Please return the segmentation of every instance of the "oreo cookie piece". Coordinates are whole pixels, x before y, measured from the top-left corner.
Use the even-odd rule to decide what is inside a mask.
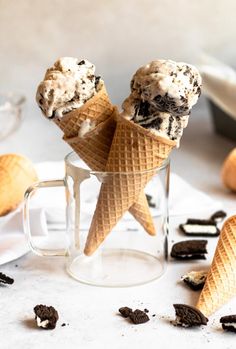
[[[119,311],[122,316],[122,317],[127,318],[129,317],[132,312],[132,309],[128,307],[121,307],[119,310]]]
[[[209,218],[213,221],[217,223],[221,222],[227,215],[225,211],[221,210],[216,212]]]
[[[181,277],[181,281],[182,279],[192,290],[197,291],[202,289],[205,283],[205,282],[207,275],[208,272],[206,271],[192,271],[188,273]]]
[[[14,279],[13,279],[6,275],[0,272],[0,285],[1,283],[4,284],[12,284],[14,283]]]
[[[136,311],[130,313],[129,317],[131,321],[135,324],[140,324],[148,322],[150,320],[147,314],[145,314],[147,313],[138,309],[134,310]]]
[[[236,333],[236,315],[227,315],[229,316],[224,316],[220,318],[220,323],[222,324],[222,328],[227,331],[234,332]]]
[[[177,243],[175,243],[172,247],[171,253],[171,257],[176,259],[183,260],[205,259],[206,259],[205,254],[207,254],[207,248],[206,250],[207,240],[188,240],[186,241],[181,241]]]
[[[208,320],[199,310],[194,307],[189,306],[184,304],[174,304],[175,311],[176,315],[176,318],[174,322],[172,322],[174,326],[191,327],[196,326],[207,325]]]
[[[182,97],[181,101],[181,105],[179,105],[179,100],[176,102],[175,98],[174,98],[167,93],[166,92],[164,96],[158,95],[152,100],[155,104],[157,109],[161,112],[168,112],[173,115],[176,116],[180,116],[189,114],[190,110],[187,104],[187,99]]]
[[[54,307],[50,306],[42,305],[42,304],[34,307],[35,319],[38,327],[40,327],[44,329],[54,329],[59,318],[58,313]]]
[[[220,231],[217,226],[215,221],[211,220],[195,219],[188,219],[186,223],[184,224],[180,224],[179,227],[180,229],[185,235],[192,236],[212,237],[219,236],[220,232]]]
[[[151,195],[147,194],[146,195],[146,196],[149,207],[154,208],[156,207],[155,203],[151,200],[153,200],[153,197]]]

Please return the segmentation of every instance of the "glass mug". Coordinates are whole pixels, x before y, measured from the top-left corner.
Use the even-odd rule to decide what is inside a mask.
[[[148,171],[139,171],[130,173],[98,172],[88,170],[76,153],[72,152],[65,157],[65,175],[63,179],[39,182],[28,189],[25,195],[24,212],[24,229],[32,251],[41,256],[66,256],[66,271],[78,281],[98,286],[121,287],[143,284],[159,278],[165,271],[168,258],[168,225],[169,221],[168,208],[169,180],[170,166],[168,158],[162,166],[151,170],[152,178],[148,182],[144,190],[147,196],[156,232],[156,236],[150,236],[138,222],[127,211],[95,252],[90,256],[84,255],[84,248],[102,182],[112,180],[113,176],[142,176],[149,175]],[[29,205],[31,195],[40,188],[58,187],[65,186],[66,210],[66,228],[64,234],[64,245],[53,248],[38,246],[31,233],[30,228]]]
[[[7,94],[0,94],[0,126],[1,124],[0,133],[0,141],[4,140],[5,139],[15,131],[17,130],[21,123],[22,119],[22,108],[25,102],[25,97],[17,94],[9,93]]]

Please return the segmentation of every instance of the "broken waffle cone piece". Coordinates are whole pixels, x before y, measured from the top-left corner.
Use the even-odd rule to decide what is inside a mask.
[[[229,301],[232,297],[236,295],[236,215],[229,218],[225,223],[222,229],[211,266],[203,289],[201,293],[196,307],[206,316],[208,316],[212,314],[219,308]]]
[[[116,127],[116,117],[118,113],[117,109],[115,108],[112,114],[106,121],[102,122],[96,127],[82,137],[77,136],[77,137],[68,138],[64,136],[63,140],[64,139],[73,149],[88,166],[94,171],[105,171],[108,157],[112,141]],[[134,217],[144,228],[150,235],[155,235],[155,228],[148,204],[147,199],[143,191],[138,197],[136,202],[130,207],[129,211]]]
[[[153,133],[134,123],[119,116],[117,119],[117,125],[110,151],[108,161],[106,167],[106,171],[115,173],[107,178],[102,185],[96,208],[90,228],[85,247],[85,255],[91,255],[96,250],[124,214],[138,199],[144,188],[155,172],[155,168],[161,166],[168,157],[171,150],[176,146],[176,142],[154,135]]]
[[[33,184],[37,179],[37,175],[35,170],[31,161],[24,157],[20,155],[14,154],[7,154],[0,156],[0,216],[5,215],[17,208],[23,201],[25,192],[29,186]]]

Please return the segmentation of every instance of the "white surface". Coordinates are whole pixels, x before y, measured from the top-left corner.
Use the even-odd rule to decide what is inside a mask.
[[[196,349],[202,348],[213,349],[218,348],[231,349],[235,348],[235,335],[223,333],[218,321],[221,315],[226,315],[236,311],[236,300],[229,303],[211,318],[208,326],[203,329],[179,329],[170,325],[169,320],[174,318],[173,303],[180,302],[195,305],[199,292],[195,293],[184,286],[179,281],[181,276],[190,270],[208,268],[216,242],[216,238],[210,238],[209,243],[210,253],[206,261],[179,263],[170,262],[167,273],[158,281],[146,285],[133,288],[115,289],[109,289],[93,287],[80,284],[67,276],[64,269],[64,260],[56,259],[45,260],[39,257],[29,254],[17,261],[18,269],[14,262],[1,267],[1,271],[7,273],[15,279],[15,283],[8,287],[0,287],[0,310],[1,332],[8,335],[1,337],[1,349],[11,349],[16,347],[24,349],[43,349],[47,348],[58,349],[67,348],[99,349],[107,348],[120,349],[132,347],[137,348],[155,348],[170,349],[178,347]],[[220,180],[220,170],[224,157],[235,144],[213,134],[204,102],[198,109],[194,111],[179,150],[175,151],[172,157],[172,169],[191,183],[208,194],[214,199],[222,200],[224,209],[230,214],[236,211],[235,196],[227,192],[223,187]],[[2,152],[19,151],[26,153],[35,161],[60,160],[70,150],[59,138],[59,132],[54,125],[50,125],[41,118],[35,120],[28,119],[16,135],[0,145]],[[58,309],[60,317],[57,329],[53,331],[46,331],[35,329],[33,318],[33,307],[39,303],[53,305]],[[118,308],[125,305],[135,308],[150,308],[150,315],[157,314],[150,322],[138,326],[132,325],[117,315]],[[169,242],[183,239],[183,235],[177,233],[175,237],[172,228]],[[171,220],[172,227],[176,227],[178,222]],[[70,325],[63,327],[59,326],[64,322]],[[181,222],[186,218],[182,217]]]
[[[30,254],[17,262],[19,268],[15,268],[15,263],[4,266],[1,270],[14,277],[15,282],[12,286],[0,288],[0,301],[2,328],[3,333],[7,331],[7,336],[2,339],[1,348],[6,349],[17,346],[24,349],[36,348],[40,349],[47,348],[77,348],[112,348],[116,349],[133,347],[138,348],[176,348],[176,341],[178,341],[178,347],[197,349],[202,348],[235,348],[235,335],[222,333],[219,321],[221,314],[229,314],[235,311],[236,302],[232,301],[212,317],[207,327],[198,329],[189,329],[175,328],[168,322],[174,318],[173,303],[180,302],[195,304],[198,294],[184,286],[180,279],[183,274],[194,269],[201,270],[208,267],[210,258],[206,261],[190,262],[170,262],[167,273],[158,281],[140,287],[119,289],[108,289],[83,285],[68,277],[65,273],[63,260],[53,259],[42,259]],[[56,331],[43,331],[35,328],[33,318],[33,307],[39,303],[53,305],[58,309],[60,317]],[[117,315],[118,308],[125,305],[135,308],[149,308],[151,321],[142,325],[132,325],[126,320]],[[209,251],[213,251],[216,239],[209,239]],[[182,239],[182,235],[178,235],[175,240]],[[63,322],[70,325],[61,328]],[[156,317],[151,316],[156,313]]]
[[[13,261],[24,255],[28,252],[29,252],[29,247],[24,235],[19,233],[8,233],[6,234],[1,234],[0,237],[0,265]]]

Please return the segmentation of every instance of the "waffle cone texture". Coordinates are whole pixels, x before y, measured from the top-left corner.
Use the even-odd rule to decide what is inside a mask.
[[[93,254],[117,223],[123,215],[139,198],[143,193],[144,188],[155,172],[155,168],[161,166],[168,157],[171,150],[176,146],[176,142],[157,136],[140,126],[119,116],[117,120],[117,124],[106,167],[106,172],[113,172],[102,184],[96,208],[88,235],[84,252],[87,256]],[[141,171],[147,171],[142,173]]]
[[[229,154],[225,160],[222,167],[221,177],[224,184],[227,188],[234,192],[236,192],[236,148],[229,153]]]
[[[65,137],[69,138],[77,136],[83,122],[88,119],[92,122],[94,127],[95,127],[99,124],[104,121],[109,117],[110,117],[113,111],[114,107],[111,103],[104,84],[102,84],[101,88],[98,93],[88,100],[84,105],[79,108],[75,109],[70,112],[66,114],[61,118],[54,117],[53,120],[56,124],[63,132]]]
[[[203,289],[196,306],[205,316],[209,316],[226,303],[233,297],[236,295],[236,215],[229,218],[225,223],[222,229],[211,266]]]
[[[89,167],[94,171],[105,171],[106,165],[116,126],[116,118],[118,114],[117,108],[114,107],[111,103],[104,84],[103,84],[101,89],[95,96],[85,103],[82,107],[72,111],[60,119],[56,118],[52,120],[60,127],[64,134],[63,138]],[[130,208],[130,212],[134,217],[144,228],[150,235],[155,235],[155,229],[147,200],[145,195],[143,192],[133,204]],[[93,125],[93,129],[82,137],[78,136],[81,127],[84,121],[89,119]]]
[[[0,157],[0,216],[3,216],[16,209],[23,201],[25,192],[28,187],[37,181],[37,175],[34,168],[32,163],[26,158],[20,155],[14,154],[6,154],[1,156]]]

